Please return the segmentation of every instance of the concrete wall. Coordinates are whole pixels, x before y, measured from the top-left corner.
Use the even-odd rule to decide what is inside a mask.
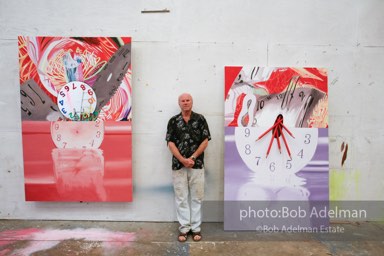
[[[221,0],[160,0],[154,1],[114,0],[34,0],[0,0],[0,68],[1,72],[0,117],[0,219],[71,219],[108,220],[154,220],[171,221],[175,219],[171,181],[170,161],[171,157],[164,140],[167,120],[178,112],[177,97],[181,92],[188,91],[194,96],[195,110],[207,116],[213,138],[206,153],[207,185],[207,200],[223,200],[223,109],[224,65],[301,66],[326,67],[329,71],[329,109],[331,199],[384,200],[384,174],[381,163],[384,153],[384,120],[382,116],[384,88],[384,0]],[[134,170],[134,203],[41,203],[24,201],[23,167],[19,94],[17,35],[80,36],[132,36],[134,142],[133,164]],[[171,12],[145,14],[140,11],[167,9]],[[220,220],[220,213],[214,213],[210,220]],[[348,151],[340,150],[343,143],[348,145]],[[342,166],[343,153],[347,158]]]

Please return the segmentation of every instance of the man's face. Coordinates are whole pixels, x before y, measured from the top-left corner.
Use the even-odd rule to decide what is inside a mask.
[[[192,109],[193,101],[191,95],[187,94],[182,94],[179,98],[179,105],[182,111],[190,111]]]

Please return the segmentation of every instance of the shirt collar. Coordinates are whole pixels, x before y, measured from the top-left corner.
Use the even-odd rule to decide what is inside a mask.
[[[191,112],[190,120],[193,120],[191,119],[195,120],[199,119],[196,117],[198,117],[197,113],[196,113],[192,111]],[[182,118],[182,111],[181,113],[180,111],[178,119],[179,118],[183,119]]]

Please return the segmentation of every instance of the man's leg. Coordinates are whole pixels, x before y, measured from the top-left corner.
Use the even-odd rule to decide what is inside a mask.
[[[200,226],[202,221],[202,216],[201,212],[202,202],[204,195],[204,187],[205,173],[204,169],[190,169],[190,173],[189,182],[191,197],[191,228],[192,232],[200,232],[201,228]]]
[[[188,174],[189,170],[185,168],[181,168],[180,170],[174,170],[172,171],[174,191],[175,195],[176,209],[176,213],[178,221],[180,224],[179,230],[181,233],[185,233],[189,232],[191,228],[190,219],[191,218],[190,213],[190,209],[188,201],[189,190],[188,187]]]

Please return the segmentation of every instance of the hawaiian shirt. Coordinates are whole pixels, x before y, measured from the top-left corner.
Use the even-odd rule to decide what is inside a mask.
[[[210,133],[207,122],[203,115],[193,112],[192,113],[189,121],[187,124],[184,120],[181,113],[172,117],[168,123],[166,137],[166,142],[173,142],[179,150],[180,154],[186,158],[191,157],[194,152],[195,152],[202,142],[206,139],[210,140],[211,138]],[[204,152],[196,158],[195,162],[194,169],[202,169],[204,166]],[[183,165],[177,158],[173,156],[172,159],[172,169],[177,170],[182,169]]]

